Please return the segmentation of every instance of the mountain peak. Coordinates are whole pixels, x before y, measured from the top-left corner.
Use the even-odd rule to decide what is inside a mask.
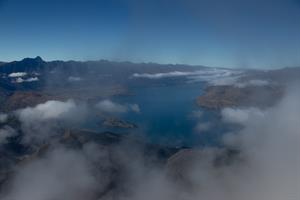
[[[38,56],[34,58],[25,58],[20,62],[27,63],[44,63],[44,60],[39,56]]]
[[[44,61],[40,56],[36,56],[34,59],[34,60],[42,62],[44,62]]]

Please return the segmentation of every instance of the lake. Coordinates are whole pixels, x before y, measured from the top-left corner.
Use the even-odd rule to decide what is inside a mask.
[[[196,102],[197,97],[202,94],[205,87],[205,83],[183,83],[179,84],[154,85],[144,86],[135,86],[130,88],[133,95],[114,97],[113,101],[123,104],[125,103],[132,104],[138,104],[140,108],[140,113],[129,112],[121,115],[121,118],[127,121],[132,122],[138,125],[138,129],[134,130],[139,134],[144,134],[150,141],[167,145],[182,146],[208,145],[217,144],[220,138],[219,136],[223,134],[226,128],[220,121],[220,117],[218,112],[206,110],[199,107]],[[196,128],[199,123],[204,125],[206,129],[200,131]]]

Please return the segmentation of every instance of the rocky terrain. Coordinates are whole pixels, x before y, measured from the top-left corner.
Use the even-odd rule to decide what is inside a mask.
[[[227,107],[244,107],[251,106],[263,108],[268,107],[273,105],[283,96],[284,92],[283,88],[279,86],[251,86],[243,88],[239,88],[234,86],[211,86],[205,89],[204,95],[200,96],[197,100],[198,105],[205,108],[212,109],[219,109]]]
[[[121,128],[130,129],[137,128],[137,125],[120,119],[114,118],[109,118],[105,119],[102,123],[103,127],[104,126],[116,128]]]
[[[226,85],[219,85],[213,86],[209,85],[205,90],[204,94],[197,98],[197,104],[202,107],[210,109],[221,109],[227,107],[245,107],[249,106],[261,108],[264,108],[272,106],[280,100],[284,96],[287,86],[299,81],[300,73],[299,68],[284,68],[284,69],[264,71],[251,70],[241,77],[239,79],[236,84]]]

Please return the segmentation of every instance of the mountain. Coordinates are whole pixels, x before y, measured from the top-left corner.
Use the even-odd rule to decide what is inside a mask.
[[[201,66],[175,65],[163,65],[152,63],[115,62],[104,60],[79,62],[81,61],[44,61],[40,56],[33,58],[25,58],[20,61],[15,61],[7,63],[3,63],[0,68],[0,111],[9,111],[20,108],[22,106],[26,106],[44,102],[51,99],[66,99],[71,98],[76,99],[93,100],[101,98],[110,97],[116,95],[122,95],[128,93],[128,88],[132,85],[138,86],[144,84],[145,80],[132,80],[133,73],[161,73],[173,71],[193,71],[205,68]]]
[[[24,72],[33,71],[37,71],[41,69],[45,64],[46,63],[41,57],[37,56],[36,58],[24,58],[23,60],[19,61],[15,61],[7,63],[2,63],[0,70],[0,73],[7,73],[7,74],[15,72],[20,72],[20,71]]]
[[[126,74],[139,73],[145,73],[166,72],[170,70],[184,70],[182,71],[195,70],[200,68],[204,66],[200,66],[179,65],[164,65],[153,63],[143,63],[121,62],[117,62],[104,60],[94,61],[83,61],[85,62],[77,61],[52,61],[48,62],[44,61],[41,57],[37,56],[36,58],[25,58],[20,61],[15,61],[7,63],[2,63],[2,67],[0,69],[0,73],[10,73],[23,71],[24,72],[35,72],[59,69],[65,72],[73,72],[84,73],[84,74],[90,70],[95,70],[98,72],[107,73],[111,73],[116,74],[122,72],[126,72]]]

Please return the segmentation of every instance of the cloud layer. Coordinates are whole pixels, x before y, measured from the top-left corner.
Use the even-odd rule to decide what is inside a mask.
[[[105,200],[109,199],[126,200],[178,200],[182,199],[191,200],[199,199],[204,200],[218,199],[223,200],[266,200],[299,199],[300,161],[299,153],[300,149],[300,93],[297,86],[295,90],[289,91],[286,97],[273,107],[262,111],[256,108],[226,108],[221,113],[223,122],[241,124],[243,129],[224,135],[222,147],[206,147],[184,150],[169,159],[167,165],[162,166],[154,162],[146,162],[147,156],[143,155],[138,146],[126,142],[107,148],[93,144],[87,144],[79,149],[67,149],[58,144],[54,144],[46,154],[24,163],[16,168],[16,173],[2,199],[7,200],[21,199],[26,200]],[[81,115],[81,105],[71,100],[64,102],[52,101],[30,108],[26,108],[17,112],[23,125],[32,125],[34,121],[41,124],[30,130],[36,135],[42,133],[45,128],[44,124],[52,122],[57,119],[73,119]],[[123,113],[133,108],[127,105],[117,104],[109,100],[100,101],[99,109],[105,112]],[[112,180],[117,180],[109,192],[99,196],[99,192]],[[112,160],[116,162],[113,169],[119,172],[122,171],[122,175],[118,177],[116,171],[112,177],[108,169],[112,168]],[[195,117],[201,117],[201,112],[195,112]],[[34,134],[27,130],[24,134]]]

